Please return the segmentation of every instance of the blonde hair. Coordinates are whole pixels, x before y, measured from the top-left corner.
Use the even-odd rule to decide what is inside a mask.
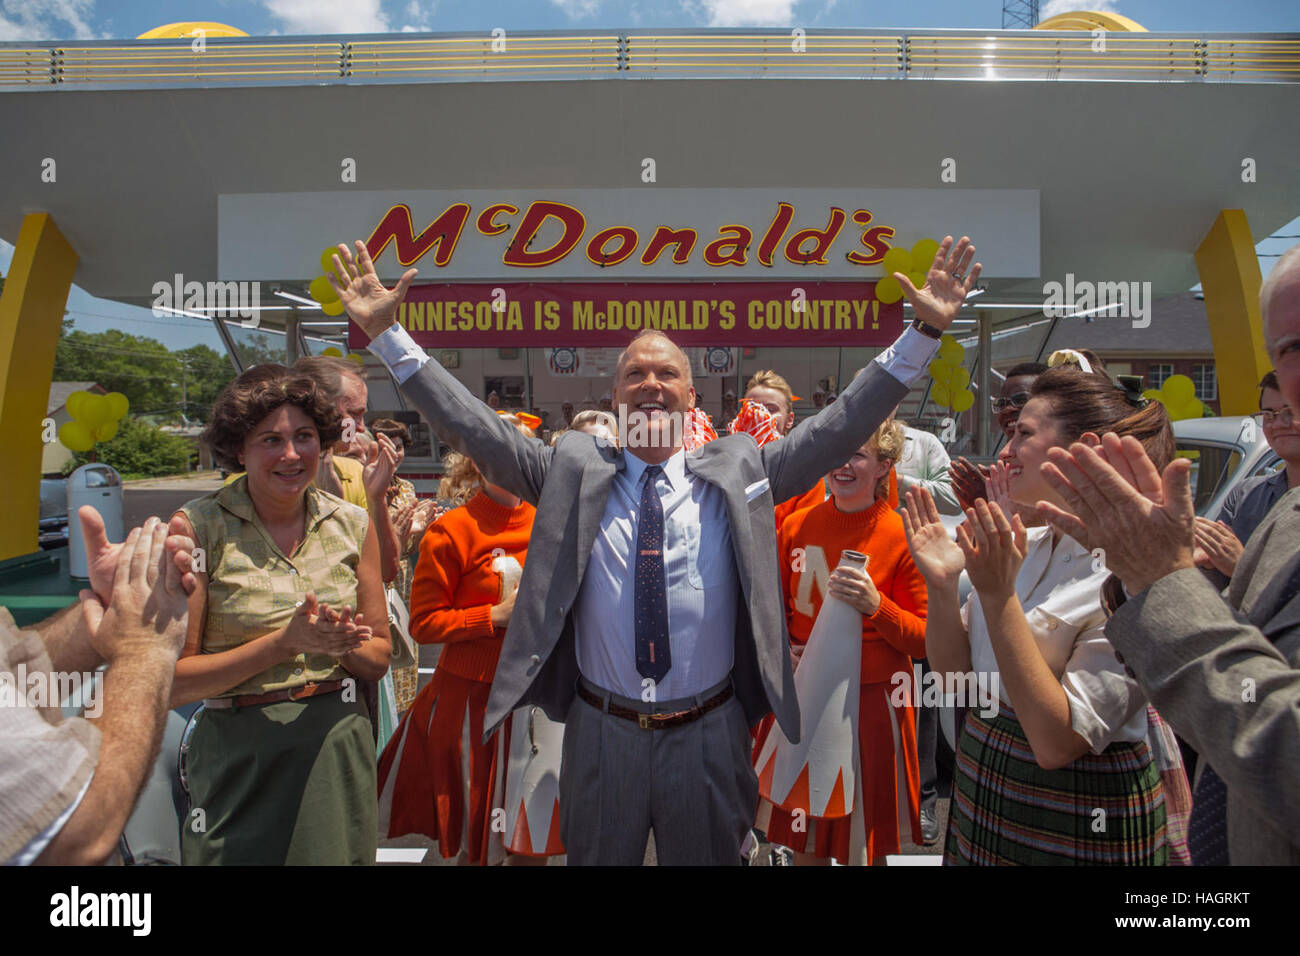
[[[484,483],[483,476],[472,459],[465,455],[457,452],[450,452],[444,460],[445,471],[438,487],[438,497],[450,500],[457,506],[465,504],[479,489]],[[529,437],[535,436],[533,430],[512,413],[499,416],[514,426],[523,434]]]
[[[878,460],[889,463],[891,471],[901,458],[905,446],[906,436],[903,422],[891,417],[883,421],[866,444],[873,448]],[[877,500],[888,494],[890,472],[888,470],[878,482],[875,493]]]
[[[581,431],[585,426],[602,425],[606,427],[611,436],[618,437],[618,421],[612,413],[596,409],[590,409],[579,412],[575,415],[570,424],[569,430]]]
[[[786,401],[786,413],[793,411],[794,395],[791,387],[785,378],[773,370],[757,370],[748,381],[745,387],[745,393],[756,387],[762,387],[774,390],[782,394]]]

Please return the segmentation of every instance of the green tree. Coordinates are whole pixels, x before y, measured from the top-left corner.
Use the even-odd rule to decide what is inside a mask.
[[[192,422],[206,423],[209,419],[209,414],[218,394],[235,376],[234,368],[229,359],[206,345],[199,344],[174,353],[181,368],[184,385],[182,391],[186,416]]]
[[[121,392],[129,399],[133,414],[159,413],[176,416],[179,399],[180,364],[162,343],[152,339],[132,335],[113,329],[98,334],[74,330],[70,321],[64,321],[55,357],[54,381],[94,381],[109,391]]]
[[[164,432],[157,427],[128,414],[121,422],[117,435],[110,441],[98,444],[93,450],[96,461],[112,466],[126,479],[164,476],[186,472],[194,446],[187,439]],[[65,470],[66,474],[91,461],[91,453],[77,453]]]

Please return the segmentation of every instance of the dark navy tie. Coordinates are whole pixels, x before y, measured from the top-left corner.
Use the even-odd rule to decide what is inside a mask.
[[[640,675],[660,682],[671,666],[664,558],[664,519],[662,506],[655,483],[664,470],[656,464],[646,468],[637,527],[634,612],[637,671]]]
[[[1193,804],[1188,823],[1188,846],[1193,866],[1229,866],[1227,835],[1227,789],[1225,783],[1210,766],[1206,765],[1194,793]]]

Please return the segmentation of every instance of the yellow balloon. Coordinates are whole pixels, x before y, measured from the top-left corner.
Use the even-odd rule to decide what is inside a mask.
[[[912,259],[909,251],[901,248],[893,248],[888,251],[883,258],[882,263],[886,276],[891,276],[895,272],[908,273],[912,268]]]
[[[955,412],[961,413],[966,411],[971,408],[974,402],[974,394],[969,390],[964,388],[952,395],[952,407]]]
[[[341,301],[336,299],[322,304],[322,311],[325,315],[332,316],[337,316],[343,314],[345,310]]]
[[[963,367],[958,366],[954,368],[950,379],[948,383],[952,389],[965,390],[970,382],[970,373]]]
[[[89,428],[81,422],[71,421],[62,425],[58,431],[58,436],[62,444],[70,450],[76,452],[87,452],[94,446],[94,439]]]
[[[343,357],[341,350],[336,347],[331,346],[324,349],[321,354],[323,355],[337,357]]]
[[[1158,401],[1163,403],[1163,396],[1158,390],[1152,389],[1147,389],[1142,392],[1142,397],[1151,400]]]
[[[875,290],[876,297],[881,303],[889,304],[899,301],[903,296],[902,286],[890,275],[877,282]]]
[[[330,246],[323,251],[320,258],[320,263],[323,273],[328,274],[334,270],[333,257],[340,254],[337,246]],[[335,272],[336,279],[339,273]]]
[[[350,353],[344,358],[348,361],[350,361],[358,365],[364,365],[364,357],[358,353]]]
[[[330,284],[326,276],[322,275],[313,279],[309,286],[309,293],[312,298],[318,302],[323,303],[334,301],[338,301],[339,297]]]
[[[928,367],[930,374],[936,382],[945,385],[949,384],[955,371],[954,367],[945,362],[940,357],[932,361]]]
[[[949,387],[941,383],[936,383],[932,386],[930,394],[931,400],[941,407],[947,407],[951,405],[952,397]]]
[[[85,390],[79,390],[70,393],[65,403],[65,407],[70,417],[75,420],[80,417],[82,401],[91,393]]]
[[[119,427],[117,421],[109,421],[93,429],[93,436],[96,442],[105,442],[111,440],[117,433]]]
[[[939,249],[939,243],[933,239],[925,238],[915,243],[911,250],[911,259],[915,268],[927,273]]]
[[[964,349],[951,334],[944,333],[940,340],[940,346],[938,352],[939,357],[953,366],[960,365],[964,358]]]
[[[129,399],[123,394],[119,392],[111,392],[106,397],[109,404],[111,420],[116,421],[124,417],[129,412]]]
[[[107,396],[91,394],[81,402],[81,413],[77,420],[91,430],[111,419],[111,408]]]
[[[1176,374],[1167,378],[1163,384],[1161,391],[1169,406],[1178,407],[1195,398],[1195,389],[1193,381],[1186,375]]]

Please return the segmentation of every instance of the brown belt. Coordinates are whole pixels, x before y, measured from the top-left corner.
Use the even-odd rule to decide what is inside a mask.
[[[284,701],[298,700],[324,694],[336,692],[342,688],[346,678],[321,682],[310,682],[298,687],[283,689],[262,694],[241,695],[234,697],[215,698],[204,700],[205,708],[222,709],[253,706]]]
[[[646,714],[614,703],[610,701],[606,709],[606,702],[579,683],[577,687],[577,695],[588,704],[613,716],[636,722],[642,730],[666,729],[691,723],[725,703],[733,696],[733,689],[730,685],[713,697],[698,706],[685,710],[661,714]]]

